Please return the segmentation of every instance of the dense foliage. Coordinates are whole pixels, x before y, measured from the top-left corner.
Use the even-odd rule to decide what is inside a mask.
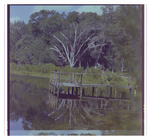
[[[33,13],[30,17],[29,23],[27,25],[22,21],[17,21],[13,23],[10,23],[10,43],[9,47],[10,55],[10,61],[17,64],[21,64],[38,65],[42,63],[45,64],[51,63],[57,66],[64,66],[68,65],[71,67],[77,67],[81,66],[85,68],[88,66],[91,67],[95,67],[99,66],[100,68],[105,70],[107,69],[113,72],[118,71],[122,72],[125,70],[129,71],[133,73],[141,73],[142,69],[142,5],[122,5],[115,8],[112,6],[106,6],[102,8],[103,12],[102,16],[95,13],[89,12],[85,12],[79,13],[74,11],[67,14],[63,12],[61,14],[55,11],[42,10],[38,12]],[[140,74],[139,78],[140,80],[141,76]]]

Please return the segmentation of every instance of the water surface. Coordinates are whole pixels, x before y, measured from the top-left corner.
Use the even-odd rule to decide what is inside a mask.
[[[141,104],[141,100],[135,98],[130,100],[130,103],[125,102],[121,102],[121,106],[119,101],[108,101],[106,106],[106,100],[96,100],[86,99],[82,100],[64,99],[58,99],[52,95],[49,91],[49,79],[24,76],[10,75],[10,96],[9,100],[10,104],[9,110],[10,124],[10,135],[142,135],[142,119]]]

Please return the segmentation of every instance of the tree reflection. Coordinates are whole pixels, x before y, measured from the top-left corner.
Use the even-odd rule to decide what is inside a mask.
[[[53,111],[48,114],[49,117],[53,117],[54,121],[58,121],[60,119],[64,117],[68,118],[66,124],[68,123],[68,126],[63,129],[78,129],[83,127],[84,125],[84,129],[89,129],[102,128],[100,129],[106,128],[105,126],[111,125],[111,127],[117,125],[119,126],[122,120],[121,116],[123,112],[125,113],[129,112],[129,101],[124,101],[116,100],[118,101],[112,100],[112,101],[104,99],[99,100],[89,99],[82,99],[84,100],[76,99],[60,99],[51,93],[49,93],[49,104]],[[113,119],[113,122],[109,120]],[[109,116],[109,115],[112,117],[111,119]],[[115,122],[116,124],[112,123]],[[106,123],[107,121],[107,125]],[[104,123],[104,127],[103,125]]]
[[[11,121],[17,122],[19,118],[22,118],[22,123],[24,130],[128,130],[141,130],[142,128],[141,113],[135,112],[132,111],[132,107],[130,104],[128,108],[128,102],[125,102],[106,100],[76,99],[60,99],[55,97],[55,96],[48,92],[48,89],[44,87],[43,83],[44,83],[43,79],[30,80],[26,78],[15,78],[10,80],[10,100],[9,98],[10,106],[9,115]]]

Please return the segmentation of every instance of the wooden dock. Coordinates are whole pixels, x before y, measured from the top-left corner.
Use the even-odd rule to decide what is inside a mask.
[[[128,81],[127,85],[112,85],[110,84],[108,79],[109,75],[107,74],[93,74],[87,73],[89,74],[81,73],[77,73],[59,72],[50,72],[50,84],[49,89],[52,94],[59,98],[63,98],[78,99],[89,98],[98,99],[102,99],[102,98],[114,100],[114,99],[128,100],[126,97],[126,99],[122,97],[122,96],[121,92],[118,99],[117,96],[117,89],[120,88],[129,89],[129,94],[131,95],[133,89],[136,96],[137,85],[136,87],[136,82],[134,79],[134,84],[135,86],[131,86],[131,76],[117,76],[120,77],[127,78],[128,80]],[[109,88],[109,97],[104,97],[101,92],[100,88]],[[87,83],[89,82],[85,79],[89,76],[95,76],[97,80],[95,83]],[[85,95],[84,90],[87,88],[91,88],[92,95],[91,96],[87,95]],[[115,89],[114,97],[112,97],[112,89]],[[65,91],[61,90],[64,86],[67,90]]]

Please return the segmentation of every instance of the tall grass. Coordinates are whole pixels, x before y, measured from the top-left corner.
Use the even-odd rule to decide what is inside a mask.
[[[31,74],[36,74],[47,75],[47,77],[50,73],[50,71],[56,71],[57,69],[57,72],[66,72],[79,73],[83,73],[83,71],[84,71],[82,67],[74,67],[72,68],[68,65],[63,67],[55,66],[54,64],[50,63],[44,64],[32,65],[24,64],[26,65],[20,64],[10,63],[10,72],[19,72],[26,75]],[[91,83],[100,84],[100,80],[101,82],[103,79],[103,75],[102,77],[103,71],[102,73],[101,69],[95,69],[95,67],[87,67],[86,70],[83,75],[83,81],[87,83]],[[109,83],[113,85],[128,85],[129,79],[130,78],[124,77],[118,77],[122,75],[119,73],[111,73],[111,71],[107,70],[104,74],[104,80],[103,84],[107,84],[106,78],[107,80],[108,78]],[[134,80],[135,79],[131,78],[131,85],[134,85]],[[92,75],[87,74],[89,73],[92,73]]]
[[[18,72],[30,72],[34,73],[32,72],[39,73],[50,73],[50,71],[54,71],[57,70],[57,72],[68,72],[81,73],[83,72],[83,68],[82,67],[76,68],[77,67],[71,68],[69,67],[71,66],[66,65],[68,66],[63,67],[55,66],[55,65],[51,63],[43,64],[33,65],[23,64],[25,65],[21,64],[10,63],[10,72],[15,72],[13,71]]]

